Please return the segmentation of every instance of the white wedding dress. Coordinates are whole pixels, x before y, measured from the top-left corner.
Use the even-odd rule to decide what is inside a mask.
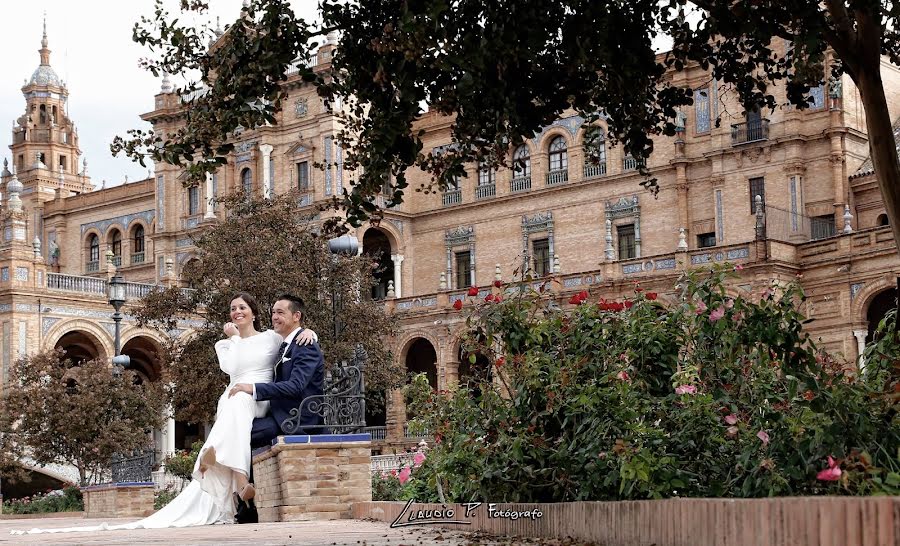
[[[229,398],[228,391],[237,383],[259,383],[272,381],[275,356],[283,340],[280,335],[270,329],[246,338],[237,336],[217,342],[215,346],[220,368],[230,376],[230,383],[218,400],[216,420],[203,446],[202,451],[215,446],[217,463],[201,476],[199,469],[199,456],[194,468],[192,481],[181,493],[161,510],[139,521],[120,525],[102,525],[49,529],[13,530],[11,534],[26,534],[181,527],[233,522],[235,510],[234,500],[235,486],[233,478],[233,470],[249,475],[251,461],[250,438],[253,418],[265,416],[269,402],[255,402],[249,394],[241,393]]]

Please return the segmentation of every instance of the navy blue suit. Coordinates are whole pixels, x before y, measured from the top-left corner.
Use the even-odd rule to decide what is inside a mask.
[[[268,446],[274,438],[284,434],[281,424],[290,417],[291,410],[297,408],[306,397],[324,394],[324,356],[317,342],[299,347],[292,339],[282,360],[275,367],[274,381],[270,383],[255,383],[256,400],[270,401],[270,412],[264,417],[254,419],[251,434],[251,444],[253,448]],[[305,410],[301,415],[300,424],[297,434],[315,434],[317,429],[303,430],[303,427],[323,424],[323,418]]]

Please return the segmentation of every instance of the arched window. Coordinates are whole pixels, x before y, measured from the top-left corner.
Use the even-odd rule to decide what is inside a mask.
[[[122,247],[122,233],[118,230],[114,230],[111,235],[110,240],[110,244],[113,255],[113,261],[114,265],[119,266],[121,265]]]
[[[39,116],[40,124],[46,124],[47,120],[46,105],[42,104],[41,104],[39,108]]]
[[[86,266],[87,273],[99,271],[100,247],[99,237],[95,234],[91,234],[88,240],[88,260]]]
[[[607,155],[604,130],[600,127],[592,127],[585,132],[584,139],[584,148],[585,152],[584,167],[584,178],[590,178],[606,174],[607,171],[606,166]]]
[[[550,169],[552,171],[557,171],[566,170],[568,166],[567,147],[565,139],[561,136],[557,136],[551,141],[549,149]]]
[[[252,171],[248,168],[244,168],[241,173],[241,187],[243,192],[249,197],[252,191]]]
[[[550,142],[549,152],[550,170],[547,176],[547,184],[552,185],[566,182],[568,178],[568,164],[567,145],[565,139],[561,136],[557,136]]]
[[[138,225],[134,230],[133,235],[131,255],[131,264],[143,263],[145,260],[145,231],[143,225]]]
[[[885,214],[880,214],[877,218],[877,225],[878,227],[889,226],[889,219],[887,215]]]
[[[514,167],[514,178],[522,178],[531,176],[531,166],[530,155],[528,147],[523,144],[516,149],[513,156],[514,162],[513,169]]]

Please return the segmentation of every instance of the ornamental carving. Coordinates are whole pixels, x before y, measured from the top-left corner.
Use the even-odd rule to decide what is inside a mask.
[[[295,101],[294,108],[295,117],[299,118],[303,117],[307,115],[309,110],[307,98],[300,98]]]
[[[607,201],[605,205],[605,210],[606,218],[610,220],[626,217],[635,217],[640,215],[640,210],[639,201],[636,194],[631,197],[623,197],[617,201]]]
[[[552,211],[547,211],[530,217],[526,215],[523,215],[522,220],[522,229],[525,234],[552,230],[553,226],[553,222]]]
[[[449,247],[460,245],[467,245],[472,242],[474,242],[474,226],[461,226],[454,229],[445,231],[445,244]]]

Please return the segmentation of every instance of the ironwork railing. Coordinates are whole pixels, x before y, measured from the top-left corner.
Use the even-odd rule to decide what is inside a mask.
[[[306,397],[297,408],[292,409],[288,418],[282,422],[281,429],[288,434],[295,434],[299,431],[307,433],[346,433],[360,431],[365,427],[365,400],[362,365],[366,358],[364,350],[357,348],[356,355],[351,362],[335,366],[332,370],[326,371],[324,390],[324,394]],[[313,425],[301,424],[302,419],[316,416],[321,417],[322,423]]]
[[[476,199],[482,199],[496,196],[496,184],[485,184],[476,187]]]
[[[513,193],[525,191],[530,190],[532,185],[531,178],[530,176],[521,177],[513,178],[510,183],[510,192]]]
[[[636,170],[643,165],[643,162],[629,155],[623,159],[623,171],[632,171]]]
[[[131,254],[130,262],[132,265],[136,264],[140,264],[145,262],[145,252],[137,252]]]
[[[110,462],[111,476],[112,483],[135,482],[150,482],[152,479],[152,469],[155,462],[155,451],[151,450],[139,451],[127,456],[119,455],[114,456]]]
[[[765,140],[769,139],[769,120],[764,118],[759,120],[736,124],[732,124],[731,129],[731,133],[732,145],[736,145]]]
[[[568,182],[568,169],[563,169],[559,170],[550,171],[547,175],[547,185],[556,185]]]
[[[461,190],[453,190],[444,192],[442,198],[442,202],[443,206],[449,206],[459,204],[462,202],[461,194]]]
[[[593,164],[591,163],[585,164],[583,170],[584,178],[588,179],[602,176],[606,174],[607,170],[606,164],[604,161],[603,163]]]
[[[800,243],[827,238],[837,235],[837,227],[833,216],[823,217],[809,217],[797,211],[789,211],[766,204],[763,210],[762,219],[765,236],[768,239],[792,243]]]

